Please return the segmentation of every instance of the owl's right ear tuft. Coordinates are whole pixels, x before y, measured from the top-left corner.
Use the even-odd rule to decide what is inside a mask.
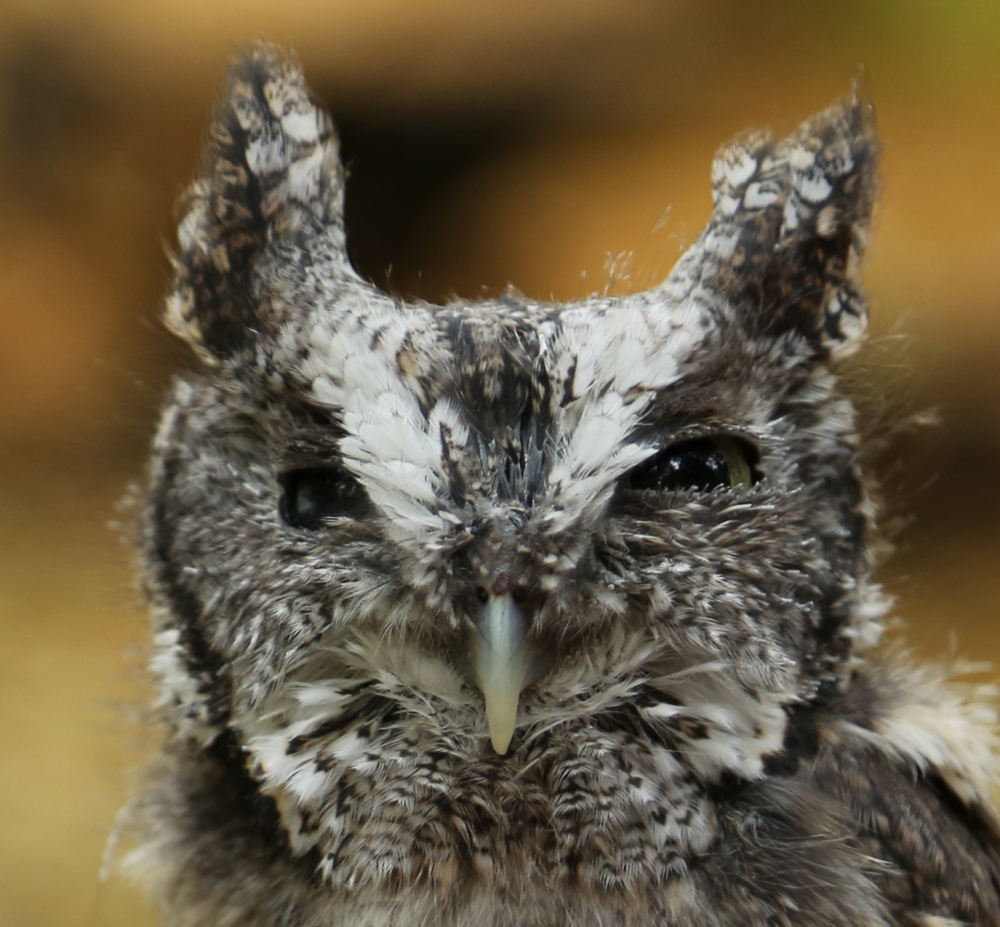
[[[190,343],[208,363],[217,363],[253,345],[258,336],[276,325],[265,300],[256,291],[255,265],[266,246],[277,238],[288,238],[308,224],[320,230],[347,264],[343,226],[343,171],[331,118],[312,98],[299,67],[266,44],[256,45],[230,67],[228,87],[211,120],[202,172],[181,201],[178,231],[179,252],[173,259],[175,278],[166,302],[166,326]]]
[[[744,331],[759,343],[770,343],[776,356],[788,353],[810,362],[834,363],[856,351],[863,339],[867,321],[867,304],[859,283],[859,269],[865,251],[877,187],[878,142],[872,105],[858,82],[846,99],[806,121],[793,136],[779,143],[763,133],[744,137],[721,151],[712,166],[715,210],[703,234],[680,260],[664,287],[675,302],[690,298],[708,299],[713,310],[736,320]]]

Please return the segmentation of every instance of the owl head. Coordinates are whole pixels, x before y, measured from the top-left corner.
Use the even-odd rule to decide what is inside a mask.
[[[518,295],[442,306],[401,301],[360,278],[348,260],[343,219],[344,175],[334,128],[293,63],[260,46],[235,65],[213,121],[203,171],[184,202],[166,322],[204,361],[203,372],[176,381],[156,437],[145,533],[147,575],[156,614],[155,667],[172,736],[203,751],[234,749],[253,789],[274,807],[285,849],[339,889],[490,882],[499,871],[564,873],[606,891],[660,879],[713,841],[712,790],[725,781],[754,781],[796,761],[790,718],[841,686],[855,653],[878,637],[880,605],[865,540],[873,519],[859,467],[854,411],[839,389],[834,369],[862,340],[868,312],[857,279],[874,200],[877,148],[871,107],[856,91],[782,141],[752,134],[720,152],[712,165],[713,217],[664,283],[647,292],[548,305]]]

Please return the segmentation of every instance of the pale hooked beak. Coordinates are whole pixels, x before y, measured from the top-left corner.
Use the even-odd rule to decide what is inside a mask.
[[[478,685],[484,695],[488,725],[494,750],[503,756],[507,751],[515,728],[519,696],[527,677],[531,661],[526,643],[521,610],[509,594],[495,596],[491,595],[483,607],[472,642],[471,655]]]

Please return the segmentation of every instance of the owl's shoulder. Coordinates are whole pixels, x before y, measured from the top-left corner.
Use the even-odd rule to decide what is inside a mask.
[[[887,861],[869,875],[879,885],[891,910],[920,923],[1000,924],[1000,822],[991,800],[1000,774],[993,687],[954,681],[943,669],[912,664],[896,656],[869,663],[853,679],[838,717],[819,722],[816,757],[808,764],[808,773],[818,793],[838,801],[853,827],[853,843],[867,856]]]

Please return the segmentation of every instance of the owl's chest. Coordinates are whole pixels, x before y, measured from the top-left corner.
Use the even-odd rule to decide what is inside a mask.
[[[424,884],[446,889],[463,880],[525,884],[541,872],[550,885],[565,881],[607,889],[663,884],[712,847],[720,832],[710,787],[678,752],[617,732],[582,724],[536,736],[530,745],[506,758],[495,757],[480,738],[429,737],[423,728],[389,716],[333,739],[271,736],[265,749],[258,740],[258,773],[264,790],[275,799],[294,853],[318,853],[320,873],[333,886]]]

